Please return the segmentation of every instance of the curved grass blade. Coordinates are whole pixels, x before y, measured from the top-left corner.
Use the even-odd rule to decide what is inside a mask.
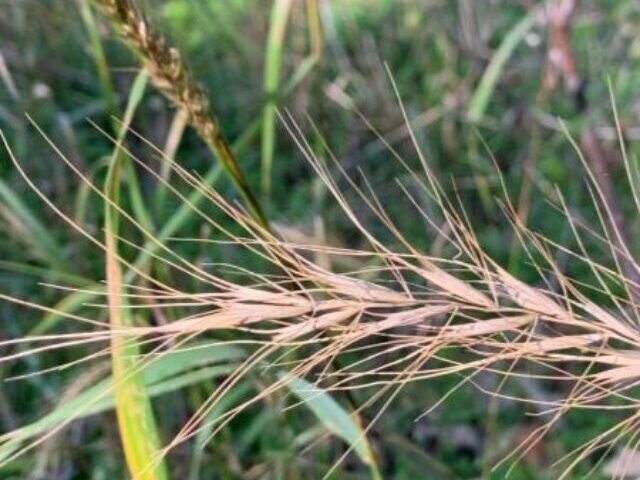
[[[284,38],[293,0],[275,0],[271,13],[268,37],[265,56],[264,81],[264,88],[266,96],[266,104],[264,110],[262,128],[262,191],[264,198],[268,199],[271,191],[271,180],[273,159],[275,144],[275,131],[276,99],[279,92],[280,74]]]
[[[467,119],[472,122],[477,122],[481,120],[506,63],[513,53],[518,45],[535,23],[537,17],[533,14],[529,14],[520,20],[506,35],[492,58],[475,90],[469,105],[467,115]]]
[[[373,479],[382,479],[370,444],[365,433],[351,415],[329,394],[315,385],[295,376],[281,374],[281,378],[286,378],[286,387],[310,409],[327,430],[345,441],[368,467]]]
[[[129,471],[133,478],[143,480],[168,480],[168,470],[164,461],[156,461],[156,455],[160,448],[159,435],[148,394],[137,369],[138,348],[135,344],[115,335],[111,341],[112,372],[115,383],[115,403],[121,441]],[[104,189],[105,195],[109,202],[105,206],[105,255],[108,307],[110,323],[114,329],[129,327],[134,324],[132,316],[125,303],[125,289],[122,283],[122,274],[118,260],[118,237],[119,215],[115,207],[119,202],[121,172],[123,165],[123,156],[118,154],[119,146],[116,146]],[[121,132],[126,131],[126,123],[122,128]]]
[[[228,374],[237,367],[235,362],[241,361],[246,355],[242,349],[228,345],[216,345],[196,344],[182,350],[171,352],[163,352],[162,356],[152,362],[142,371],[140,376],[150,398],[178,390],[187,386]],[[0,462],[9,457],[27,441],[67,421],[84,418],[113,409],[115,405],[114,386],[113,378],[109,377],[94,384],[68,401],[62,403],[49,413],[36,421],[8,434],[10,440],[0,446]]]

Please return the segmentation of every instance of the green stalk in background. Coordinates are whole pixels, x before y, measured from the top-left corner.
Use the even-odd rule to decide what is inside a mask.
[[[300,61],[288,80],[281,86],[281,73],[282,55],[285,32],[290,15],[292,4],[291,0],[276,0],[271,11],[270,25],[265,55],[264,78],[264,89],[266,98],[262,121],[262,137],[261,142],[262,170],[261,174],[263,198],[268,201],[271,195],[273,159],[275,148],[275,134],[276,112],[278,101],[285,97],[303,80],[320,61],[322,53],[323,42],[322,31],[317,0],[308,0],[306,4],[309,35],[310,53]]]
[[[262,194],[265,199],[270,198],[273,157],[275,145],[275,122],[277,99],[279,91],[280,75],[284,37],[291,10],[292,0],[275,0],[271,13],[269,31],[265,56],[264,79],[264,88],[266,96],[266,103],[264,108],[262,128]]]
[[[467,120],[475,125],[481,122],[500,78],[508,61],[514,53],[516,48],[535,24],[537,18],[533,13],[524,17],[511,28],[492,57],[475,89],[467,111]],[[475,132],[468,132],[468,157],[473,169],[473,178],[482,202],[485,212],[492,213],[494,209],[491,194],[490,187],[482,166],[482,159],[480,155],[478,138]]]
[[[508,60],[510,59],[516,48],[535,24],[537,17],[533,14],[529,14],[516,23],[505,36],[486,68],[480,81],[475,89],[467,111],[467,118],[470,122],[475,123],[479,122],[483,117],[499,79],[505,67]]]
[[[122,114],[119,108],[117,95],[111,77],[103,46],[100,37],[100,33],[97,26],[88,0],[78,0],[82,20],[90,38],[91,49],[99,79],[101,94],[106,104],[109,114],[113,117],[111,124],[113,133],[118,137],[120,130],[120,125],[116,118],[120,118]],[[132,205],[135,218],[149,231],[154,231],[152,218],[144,202],[142,193],[136,173],[131,162],[126,159],[123,163],[125,178],[128,185],[128,192]],[[118,155],[123,155],[119,151]]]

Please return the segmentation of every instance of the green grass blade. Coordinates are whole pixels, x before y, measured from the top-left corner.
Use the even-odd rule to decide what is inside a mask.
[[[271,13],[269,30],[265,56],[264,79],[264,88],[266,96],[266,103],[263,114],[262,133],[262,192],[265,199],[270,198],[272,168],[275,143],[275,126],[277,98],[279,91],[283,44],[286,29],[293,0],[275,0]]]
[[[136,259],[134,263],[135,267],[141,269],[145,267],[151,259],[153,254],[157,253],[160,248],[157,241],[164,242],[172,236],[191,219],[196,215],[194,208],[199,208],[206,199],[206,195],[204,189],[196,189],[188,195],[186,202],[182,202],[178,208],[157,232],[156,241],[149,240],[145,244],[142,251]],[[249,148],[251,142],[259,132],[260,123],[260,119],[255,119],[237,139],[232,146],[233,155],[239,155]],[[212,187],[217,182],[224,170],[224,166],[219,163],[206,173],[202,180],[202,187]],[[131,282],[135,277],[135,271],[128,271],[125,277],[127,283]]]
[[[78,310],[87,303],[94,299],[98,295],[94,292],[104,292],[104,285],[100,283],[85,286],[86,290],[82,290],[74,292],[66,296],[51,308],[50,312],[46,314],[38,324],[29,331],[28,335],[36,336],[45,334],[57,326],[59,322],[65,319],[65,314],[72,314]]]
[[[178,390],[187,386],[229,374],[246,355],[242,349],[227,345],[217,345],[197,344],[176,352],[163,352],[162,356],[152,362],[141,372],[140,376],[151,398]],[[68,421],[84,418],[113,409],[116,403],[113,378],[109,377],[94,384],[71,399],[60,404],[49,413],[34,422],[10,433],[11,440],[0,446],[0,462],[10,456],[26,442]]]
[[[137,369],[138,363],[136,359],[139,353],[137,345],[118,336],[113,336],[111,343],[112,371],[115,384],[115,403],[121,441],[129,471],[133,478],[144,480],[168,480],[168,471],[164,461],[155,459],[161,444],[149,396]],[[122,275],[118,258],[118,238],[119,216],[115,205],[119,205],[120,187],[120,180],[123,156],[115,151],[114,160],[110,166],[104,190],[106,198],[112,203],[105,204],[105,243],[108,308],[110,323],[115,330],[134,325],[131,313],[126,307],[123,294],[127,292],[122,283]],[[126,129],[126,123],[122,128],[123,133]]]
[[[118,115],[118,100],[111,79],[105,53],[101,42],[100,33],[88,0],[78,0],[78,5],[81,18],[89,36],[91,49],[98,76],[100,92],[107,106],[110,115]]]
[[[118,104],[118,99],[110,76],[109,67],[96,22],[90,4],[88,0],[78,0],[81,17],[90,39],[91,50],[98,75],[101,94],[108,108],[108,112],[112,117],[111,125],[113,130],[117,134],[119,141],[123,140],[127,130],[123,125],[129,125],[131,119],[127,120],[127,115],[132,116],[141,100],[148,82],[148,76],[145,71],[137,76],[129,94],[128,103],[124,114],[125,118],[122,125],[117,121],[113,117],[120,117],[121,113]],[[132,164],[128,161],[123,163],[126,181],[129,187],[128,192],[132,205],[133,212],[137,220],[150,231],[153,226],[150,215],[142,199],[141,189]],[[122,155],[117,150],[114,154]]]
[[[617,108],[615,96],[610,76],[607,80],[610,100],[615,123],[617,136],[625,170],[636,209],[640,214],[640,164],[637,157],[629,157],[625,143],[621,124]]]
[[[91,185],[86,182],[80,182],[74,203],[74,213],[73,220],[79,225],[85,225],[87,214],[91,206],[89,201],[92,190]],[[92,184],[96,184],[94,180],[102,169],[106,170],[110,163],[110,157],[102,157],[92,164],[89,170],[85,174]]]
[[[467,116],[468,120],[472,122],[477,122],[481,120],[506,63],[513,53],[518,45],[530,29],[534,26],[536,19],[535,15],[531,14],[521,19],[507,34],[494,54],[481,79],[475,90],[469,105]]]
[[[318,387],[300,378],[282,374],[281,377],[287,380],[286,387],[310,409],[327,430],[344,440],[370,469],[373,478],[382,479],[370,444],[363,429],[331,395]]]
[[[17,261],[5,260],[0,260],[0,270],[36,277],[46,282],[63,282],[67,285],[85,287],[92,282],[88,279],[66,271],[60,271],[47,267],[41,267]]]
[[[319,61],[315,57],[309,56],[301,60],[299,64],[284,85],[282,89],[282,97],[285,97],[294,90],[296,86],[300,84],[309,74]]]
[[[197,480],[201,478],[200,473],[201,465],[204,459],[204,450],[207,442],[217,424],[216,420],[233,407],[240,403],[244,399],[246,399],[251,389],[251,385],[246,382],[239,384],[222,397],[218,403],[211,409],[203,421],[196,436],[194,449],[190,466],[189,480]]]
[[[144,202],[138,180],[132,163],[127,157],[122,161],[133,212],[136,218],[144,227],[148,231],[153,231],[153,222]],[[136,77],[131,88],[126,108],[124,114],[122,122],[115,126],[118,130],[117,144],[121,145],[126,136],[128,128],[139,105],[145,93],[149,80],[149,75],[143,68]],[[116,149],[113,155],[127,156],[120,149]]]

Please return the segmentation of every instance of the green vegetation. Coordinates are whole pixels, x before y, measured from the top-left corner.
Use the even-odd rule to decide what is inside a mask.
[[[633,0],[573,4],[567,1],[272,0],[23,0],[2,5],[0,18],[0,356],[0,479],[140,479],[494,479],[615,478],[616,459],[638,447],[637,333],[640,322],[640,141],[640,6]],[[639,468],[637,456],[618,469]]]

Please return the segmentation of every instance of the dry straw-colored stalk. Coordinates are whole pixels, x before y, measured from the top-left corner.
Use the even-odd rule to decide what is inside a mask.
[[[208,96],[193,78],[188,67],[177,48],[170,46],[165,39],[154,27],[132,0],[93,0],[120,32],[127,45],[140,57],[149,73],[152,83],[178,108],[186,112],[190,123],[205,143],[209,146],[228,173],[256,219],[265,227],[267,222],[258,202],[251,189],[241,168],[221,130],[221,126],[212,109]]]

